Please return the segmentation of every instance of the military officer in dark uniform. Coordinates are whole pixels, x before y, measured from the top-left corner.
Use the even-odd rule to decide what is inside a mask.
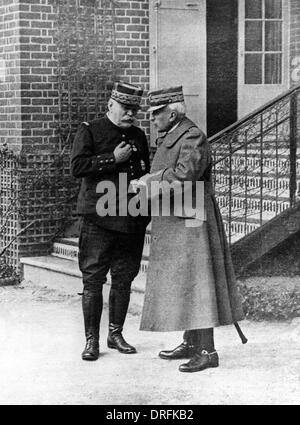
[[[135,348],[127,343],[122,335],[123,327],[129,304],[131,283],[138,273],[142,254],[145,232],[149,219],[140,215],[135,217],[120,212],[119,202],[124,196],[120,184],[121,179],[126,190],[125,197],[134,197],[126,192],[131,180],[139,178],[150,170],[147,139],[143,131],[133,124],[139,108],[143,90],[133,85],[119,82],[114,84],[106,116],[98,120],[81,124],[75,137],[71,159],[71,168],[73,176],[82,179],[78,200],[77,211],[82,220],[79,241],[79,265],[83,278],[83,290],[82,303],[86,340],[86,345],[82,355],[82,360],[96,360],[99,356],[99,330],[103,303],[102,286],[105,282],[109,270],[111,275],[111,287],[109,297],[109,329],[107,343],[109,348],[117,349],[121,353],[131,354],[136,352]],[[97,191],[97,184],[106,181],[112,183],[116,189],[110,195],[109,202],[116,205],[116,215],[100,215],[97,204],[101,195]]]

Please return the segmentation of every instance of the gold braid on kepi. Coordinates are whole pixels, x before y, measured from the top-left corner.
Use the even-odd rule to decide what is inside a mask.
[[[172,87],[163,89],[155,90],[150,91],[148,94],[149,99],[150,107],[148,110],[149,112],[157,110],[162,108],[168,105],[168,104],[180,102],[184,102],[184,98],[182,86],[178,86],[176,87]]]
[[[140,106],[141,100],[143,93],[143,89],[140,88],[142,87],[135,86],[127,83],[121,82],[115,82],[114,85],[113,90],[112,88],[111,98],[120,103],[129,106],[133,106],[138,108]]]

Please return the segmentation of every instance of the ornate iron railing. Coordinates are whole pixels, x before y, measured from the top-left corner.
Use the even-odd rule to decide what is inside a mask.
[[[232,243],[259,227],[279,213],[295,204],[297,196],[297,187],[300,188],[300,162],[297,156],[297,149],[299,144],[297,131],[300,121],[300,86],[297,86],[281,95],[209,139],[213,154],[213,171],[216,196],[219,204],[229,242]]]

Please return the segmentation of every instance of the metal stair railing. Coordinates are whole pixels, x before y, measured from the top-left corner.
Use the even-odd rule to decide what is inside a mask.
[[[235,242],[262,225],[286,209],[294,206],[300,185],[300,162],[297,156],[298,142],[298,127],[300,123],[300,84],[282,94],[223,130],[208,139],[212,147],[213,162],[213,171],[215,191],[224,222],[226,232],[230,243]]]

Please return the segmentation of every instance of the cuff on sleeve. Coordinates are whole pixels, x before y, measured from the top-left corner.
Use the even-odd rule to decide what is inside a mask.
[[[115,158],[113,153],[106,153],[108,154],[104,154],[98,155],[96,157],[96,166],[98,171],[102,172],[106,172],[112,170],[114,170],[116,165]]]

